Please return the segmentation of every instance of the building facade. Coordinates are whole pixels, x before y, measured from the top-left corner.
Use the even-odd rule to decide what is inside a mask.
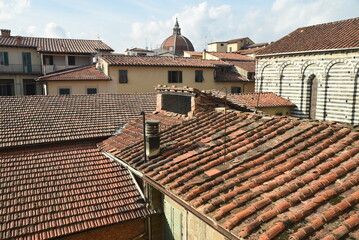
[[[43,94],[41,85],[35,81],[35,78],[54,72],[86,65],[93,64],[93,58],[96,54],[103,53],[109,53],[114,50],[101,41],[97,40],[60,39],[50,38],[25,37],[21,36],[12,36],[10,30],[2,29],[0,39],[0,96],[25,95],[32,95]]]
[[[354,124],[359,124],[359,111],[358,88],[359,77],[358,73],[359,65],[359,31],[357,26],[359,25],[359,18],[346,20],[300,28],[267,47],[258,53],[257,57],[256,76],[256,92],[273,92],[289,100],[296,105],[292,112],[295,117],[344,122]],[[314,38],[312,37],[320,32],[320,37]]]

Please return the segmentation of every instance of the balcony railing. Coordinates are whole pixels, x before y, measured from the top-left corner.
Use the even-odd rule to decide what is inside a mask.
[[[1,74],[8,73],[16,73],[33,74],[41,74],[41,65],[39,64],[34,64],[30,66],[25,66],[21,64],[11,64],[7,65],[0,65],[0,72]]]

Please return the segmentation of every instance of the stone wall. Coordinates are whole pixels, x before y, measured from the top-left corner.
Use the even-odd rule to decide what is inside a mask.
[[[302,54],[277,56],[259,57],[256,69],[256,92],[273,92],[293,102],[296,106],[292,112],[292,116],[303,118],[314,118],[319,120],[336,121],[354,124],[359,124],[359,102],[358,89],[359,79],[358,75],[359,61],[359,51],[333,52],[310,54]],[[311,102],[311,84],[313,77],[318,81],[315,117],[310,116]]]

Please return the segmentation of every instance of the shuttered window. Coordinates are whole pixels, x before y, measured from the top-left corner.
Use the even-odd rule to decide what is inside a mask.
[[[203,71],[201,70],[196,70],[195,73],[195,82],[203,82],[204,78],[203,77]]]
[[[119,83],[128,83],[128,81],[127,70],[119,70]]]
[[[0,52],[0,65],[4,65],[7,66],[9,65],[8,52]]]
[[[182,83],[182,71],[168,71],[168,83]]]
[[[182,240],[182,234],[183,236],[182,229],[182,212],[174,207],[170,203],[165,200],[164,199],[164,203],[165,221],[165,239],[172,240]]]

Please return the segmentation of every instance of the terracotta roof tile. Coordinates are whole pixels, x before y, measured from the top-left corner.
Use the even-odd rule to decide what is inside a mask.
[[[128,121],[138,118],[141,111],[148,113],[152,113],[155,109],[156,105],[156,94],[92,94],[90,95],[67,95],[39,96],[0,97],[0,148],[64,141],[80,139],[102,137],[109,136]]]
[[[70,143],[59,146],[34,147],[21,150],[12,150],[0,153],[0,160],[1,176],[0,180],[1,188],[1,201],[0,216],[1,220],[0,231],[1,239],[49,239],[71,234],[146,216],[152,212],[135,203],[141,197],[134,184],[127,170],[107,158],[98,150],[94,141],[82,141],[82,143]]]
[[[226,60],[226,62],[230,64],[243,69],[248,72],[255,72],[255,61],[234,61]]]
[[[286,53],[325,50],[337,50],[349,48],[359,48],[359,18],[354,18],[352,19],[339,21],[299,28],[296,30],[277,41],[271,44],[261,51],[257,52],[257,55],[261,55]]]
[[[104,55],[103,58],[109,65],[120,66],[142,66],[165,67],[189,67],[210,68],[214,68],[218,65],[229,65],[222,61],[214,60],[206,60],[194,58],[182,57],[175,57],[153,56],[132,56],[116,54],[112,54],[110,55]]]
[[[359,185],[359,129],[350,125],[297,119],[289,117],[271,117],[248,113],[233,112],[225,114],[217,112],[203,112],[190,119],[183,120],[181,124],[177,123],[161,132],[161,153],[147,162],[142,161],[142,142],[133,142],[113,155],[129,164],[150,179],[160,187],[174,194],[201,214],[237,237],[244,237],[252,239],[269,239],[291,235],[305,235],[306,239],[316,238],[321,239],[333,233],[325,229],[322,221],[326,221],[334,229],[338,228],[335,237],[351,234],[357,224],[356,218],[350,219],[347,215],[348,211],[358,211],[354,208],[358,202],[357,193]],[[111,142],[112,136],[101,148],[106,151],[117,149]],[[342,217],[348,219],[345,226],[341,221]],[[115,137],[121,138],[121,133]],[[309,223],[307,219],[314,219]]]
[[[83,53],[94,54],[98,52],[98,50],[103,51],[112,51],[114,50],[100,40],[93,40],[71,39],[45,38],[33,37],[21,37],[21,44],[17,44],[16,36],[4,37],[0,36],[0,46],[9,47],[23,47],[36,48],[39,52],[54,53]]]
[[[229,94],[228,99],[235,101],[235,99],[237,99],[245,105],[252,107],[292,107],[296,105],[294,104],[288,100],[279,96],[274,93],[270,92],[266,92],[268,93],[256,93],[234,94]]]
[[[252,61],[255,59],[252,57],[240,54],[234,53],[222,53],[212,52],[208,52],[206,53],[212,55],[222,60],[239,60]]]
[[[246,82],[251,81],[244,78],[239,74],[235,72],[228,71],[228,72],[217,71],[216,74],[215,81],[218,82],[241,82],[245,81]]]
[[[38,79],[42,81],[109,81],[112,79],[107,76],[100,70],[95,67],[95,65],[91,65],[93,66],[89,66],[77,68],[59,72],[57,73],[52,73],[45,76],[39,77]]]

